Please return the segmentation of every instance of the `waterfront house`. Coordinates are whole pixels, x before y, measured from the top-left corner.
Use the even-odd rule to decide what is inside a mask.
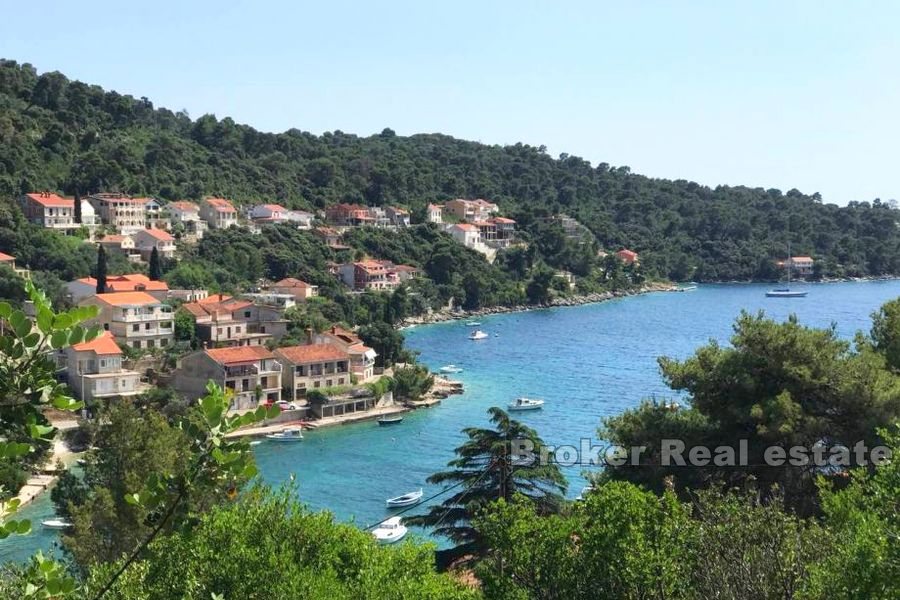
[[[444,205],[444,210],[457,218],[468,222],[485,221],[495,214],[499,212],[499,207],[495,204],[482,199],[471,200],[461,199],[456,199],[448,202]]]
[[[82,306],[96,305],[100,311],[98,316],[89,322],[102,325],[103,329],[111,332],[120,346],[136,349],[166,348],[174,342],[174,316],[171,308],[144,291],[106,293],[85,298],[78,304]]]
[[[403,282],[417,275],[419,269],[404,265],[396,265],[389,261],[369,259],[340,265],[338,270],[339,276],[343,283],[355,291],[375,290],[373,291],[393,290]]]
[[[14,256],[0,252],[0,264],[4,265],[13,270],[18,275],[26,279],[30,279],[30,272],[28,269],[17,267],[15,261],[16,260]]]
[[[410,226],[410,213],[405,209],[397,207],[386,207],[385,213],[389,221],[392,226],[401,228]]]
[[[96,242],[103,247],[109,253],[118,253],[126,257],[129,261],[139,263],[143,261],[140,251],[137,248],[134,240],[131,236],[118,234],[108,234]]]
[[[426,216],[427,222],[439,224],[443,223],[443,210],[444,206],[442,205],[433,204],[429,203],[426,209]]]
[[[201,218],[206,221],[210,228],[219,229],[226,229],[237,224],[237,211],[231,202],[222,198],[206,198],[201,202],[200,212]]]
[[[87,402],[101,398],[114,398],[134,396],[143,392],[149,387],[142,383],[140,373],[123,367],[123,352],[116,343],[112,334],[105,330],[101,335],[91,341],[75,344],[65,349],[65,360],[67,381],[77,399]]]
[[[794,256],[783,262],[782,264],[790,268],[794,274],[803,277],[807,277],[813,275],[814,269],[814,259],[809,256]]]
[[[616,256],[626,265],[633,265],[639,263],[639,257],[637,253],[631,250],[627,249],[623,249],[616,252]]]
[[[131,292],[136,291],[145,292],[160,302],[167,300],[169,293],[168,285],[164,282],[150,280],[146,275],[134,273],[136,274],[113,275],[107,276],[106,293],[121,292]],[[75,304],[80,303],[83,299],[96,295],[97,280],[92,277],[84,277],[66,284],[66,289],[71,302]]]
[[[146,224],[145,204],[148,198],[133,198],[117,194],[108,194],[104,193],[91,195],[89,199],[102,223],[110,227],[121,234],[128,235],[145,228]]]
[[[306,397],[307,390],[349,385],[351,381],[350,372],[350,355],[335,344],[313,344],[286,347],[275,350],[275,354],[282,366],[282,378],[287,400],[295,401]]]
[[[363,341],[353,332],[333,324],[328,330],[313,337],[313,342],[321,344],[332,344],[346,352],[349,356],[351,373],[355,375],[360,383],[367,381],[374,376],[375,361],[377,354],[375,350],[365,345]]]
[[[173,387],[190,400],[206,395],[206,384],[211,380],[221,387],[233,393],[231,409],[253,409],[261,402],[273,403],[281,400],[282,378],[282,367],[273,353],[263,346],[240,346],[196,351],[181,358],[173,375]]]
[[[160,258],[169,259],[174,258],[176,250],[175,238],[168,232],[164,230],[155,228],[147,228],[134,233],[132,237],[136,247],[145,261],[149,261],[154,248],[156,248]]]
[[[20,204],[26,220],[41,227],[69,233],[80,228],[81,225],[75,222],[74,211],[74,199],[66,198],[50,192],[25,193],[20,199]]]
[[[310,298],[318,296],[318,287],[295,278],[285,278],[271,285],[269,291],[279,294],[287,294],[292,296],[298,301],[304,301]]]
[[[470,223],[459,223],[448,226],[447,231],[456,241],[465,246],[471,248],[477,247],[481,242],[481,233],[479,227]]]

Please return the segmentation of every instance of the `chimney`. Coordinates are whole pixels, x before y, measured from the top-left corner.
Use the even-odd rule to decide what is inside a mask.
[[[308,328],[304,331],[306,331],[307,337],[307,343],[311,345],[312,344],[314,343],[314,332],[312,328]]]

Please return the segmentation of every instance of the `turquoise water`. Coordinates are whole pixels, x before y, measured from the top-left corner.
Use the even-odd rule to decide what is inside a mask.
[[[657,293],[583,306],[486,317],[479,319],[490,338],[476,343],[465,338],[471,329],[458,321],[405,330],[408,346],[421,352],[420,360],[433,369],[452,362],[465,370],[456,376],[466,384],[466,394],[449,398],[439,406],[407,415],[403,424],[384,428],[370,422],[310,432],[299,444],[264,443],[255,449],[263,480],[276,486],[295,475],[299,497],[313,509],[330,509],[338,518],[366,526],[391,514],[384,508],[384,499],[423,487],[427,497],[441,489],[424,483],[430,474],[443,468],[462,439],[461,428],[487,425],[486,409],[504,405],[521,394],[547,400],[544,410],[518,414],[550,444],[577,444],[582,437],[595,440],[598,421],[639,403],[642,398],[673,396],[660,379],[656,356],[686,357],[711,338],[727,342],[735,318],[742,309],[763,311],[781,321],[794,312],[804,324],[826,328],[834,322],[844,338],[870,326],[870,314],[886,301],[900,296],[900,281],[809,285],[810,296],[797,299],[766,299],[764,285],[708,285],[687,293]],[[0,541],[0,560],[21,558],[50,543],[54,536],[43,533],[28,540]],[[570,482],[569,497],[577,495],[583,484],[580,466],[565,470]]]

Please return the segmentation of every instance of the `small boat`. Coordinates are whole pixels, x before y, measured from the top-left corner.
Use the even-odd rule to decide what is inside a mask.
[[[400,423],[404,420],[402,415],[386,415],[378,418],[377,421],[380,426],[392,425]]]
[[[576,501],[580,501],[584,500],[584,496],[586,495],[594,489],[593,486],[589,485],[584,487],[583,487],[579,494],[575,499]]]
[[[302,429],[296,427],[294,428],[286,428],[280,432],[266,435],[265,438],[273,441],[282,442],[292,442],[301,441],[303,438]]]
[[[72,523],[69,522],[62,519],[52,519],[48,520],[41,521],[42,526],[49,529],[67,529],[73,527]]]
[[[472,327],[476,327],[481,325],[481,322],[477,321],[470,321],[466,322],[466,325]]]
[[[523,398],[517,398],[514,402],[509,404],[507,408],[511,411],[520,411],[541,409],[544,404],[544,400],[540,399],[532,399],[521,397]]]
[[[441,373],[449,373],[447,374],[459,373],[463,371],[462,368],[452,364],[443,366],[439,369]]]
[[[766,297],[775,298],[795,298],[806,297],[808,293],[807,291],[799,290],[792,290],[789,288],[777,288],[766,292]]]
[[[389,518],[380,524],[377,528],[372,531],[373,535],[379,543],[386,544],[390,544],[398,542],[406,535],[408,531],[407,527],[402,524],[401,517],[397,516]]]
[[[676,291],[682,292],[686,292],[695,291],[698,289],[698,286],[694,284],[690,284],[688,285],[680,286],[676,288]]]
[[[419,503],[421,500],[423,495],[423,491],[421,488],[417,491],[408,493],[394,498],[386,499],[386,505],[388,508],[392,508],[412,506]]]
[[[251,446],[257,446],[263,443],[262,442],[261,440],[252,440],[254,441],[250,441],[249,444]]]
[[[488,334],[480,330],[477,330],[473,332],[467,337],[471,340],[480,340],[488,338],[489,336]]]

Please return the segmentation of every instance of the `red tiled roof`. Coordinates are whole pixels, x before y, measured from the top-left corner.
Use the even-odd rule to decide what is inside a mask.
[[[72,349],[79,352],[91,351],[98,355],[121,355],[122,351],[117,345],[112,334],[108,331],[104,331],[102,334],[93,340],[72,345]]]
[[[225,300],[220,302],[196,302],[183,304],[183,308],[196,317],[203,317],[219,313],[231,313],[252,306],[252,302],[244,300],[239,300],[229,297]]]
[[[45,207],[70,207],[74,208],[74,199],[62,197],[54,193],[44,192],[38,192],[36,193],[29,193],[25,195],[33,201]]]
[[[627,249],[623,249],[615,253],[617,256],[623,259],[629,260],[633,260],[637,258],[638,254],[635,252]]]
[[[237,212],[231,202],[225,199],[221,198],[208,198],[204,201],[220,212]]]
[[[294,278],[285,278],[275,283],[272,287],[306,288],[315,287],[310,284],[298,279]]]
[[[205,350],[206,354],[216,362],[225,365],[239,363],[255,362],[261,360],[274,358],[274,355],[268,349],[263,346],[242,346],[234,347],[213,349]]]
[[[170,234],[164,230],[156,228],[148,228],[140,230],[159,241],[173,241],[176,239]]]
[[[205,298],[198,301],[198,303],[203,304],[222,302],[232,299],[232,296],[225,294],[219,293],[210,295]]]
[[[790,260],[795,261],[811,262],[813,261],[812,257],[808,256],[795,256]]]
[[[476,231],[479,229],[476,225],[465,223],[454,224],[453,227],[460,229],[464,231]]]
[[[146,198],[132,198],[125,196],[118,197],[114,196],[99,195],[91,197],[94,199],[106,203],[114,202],[118,203],[137,204],[144,204],[150,199]]]
[[[127,291],[121,292],[106,293],[95,296],[98,299],[112,306],[137,306],[156,305],[161,304],[157,299],[145,292],[141,291]]]
[[[286,210],[285,208],[277,204],[265,204],[261,206],[271,211],[282,211],[282,212]]]
[[[281,348],[276,350],[276,354],[295,364],[314,362],[319,362],[337,360],[347,360],[350,356],[340,349],[330,344],[310,344],[312,345],[294,346]]]
[[[15,257],[12,256],[4,253],[0,252],[0,262],[11,262],[15,260]]]
[[[175,208],[182,211],[199,211],[199,206],[193,202],[185,201],[173,201],[166,206],[170,207]]]
[[[514,220],[509,218],[503,217],[492,217],[489,221],[494,223],[509,224],[514,224],[517,222]]]
[[[138,291],[166,291],[169,289],[166,282],[150,280],[146,275],[140,274],[126,274],[128,275],[113,276],[107,277],[107,289],[111,292],[124,292],[135,291],[139,288],[144,288]],[[96,279],[92,277],[87,277],[76,280],[90,286],[96,286]]]
[[[111,243],[120,244],[128,238],[129,236],[113,234],[107,234],[98,242],[103,243]]]

